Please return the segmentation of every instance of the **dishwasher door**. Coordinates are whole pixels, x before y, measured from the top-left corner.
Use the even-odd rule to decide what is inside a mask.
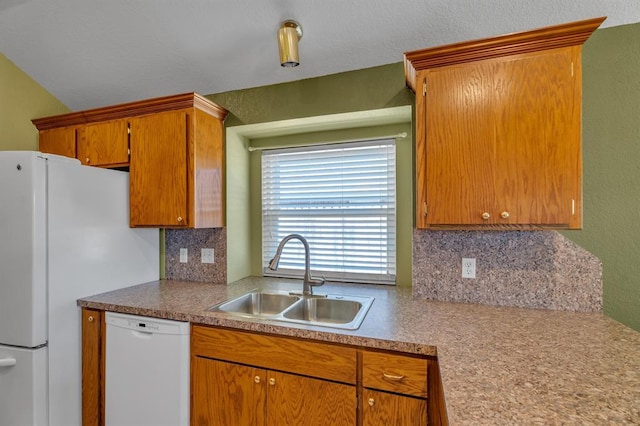
[[[190,332],[189,323],[136,316],[107,312],[106,317],[105,405],[105,426],[177,426],[189,426],[190,391],[189,386],[189,350]]]

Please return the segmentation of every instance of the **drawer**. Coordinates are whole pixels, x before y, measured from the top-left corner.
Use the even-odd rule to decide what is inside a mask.
[[[257,333],[194,325],[192,329],[192,355],[222,360],[264,368],[303,375],[355,385],[357,377],[357,349],[348,347]]]
[[[427,398],[427,370],[429,360],[384,352],[362,351],[362,381],[364,387],[419,397]]]

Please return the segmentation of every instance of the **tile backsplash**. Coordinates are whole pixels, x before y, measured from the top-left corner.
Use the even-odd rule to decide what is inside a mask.
[[[413,297],[434,300],[561,310],[594,312],[602,310],[602,265],[599,259],[555,231],[435,231],[413,230]],[[226,228],[189,230],[167,229],[165,233],[165,277],[169,279],[223,283],[227,283]],[[476,279],[465,279],[461,277],[463,258],[476,258]],[[215,252],[215,264],[201,263],[201,248],[213,248]],[[188,248],[188,263],[180,263],[180,248]]]
[[[434,231],[414,230],[413,239],[413,297],[434,300],[574,311],[602,311],[602,265],[599,259],[555,231]],[[476,259],[476,279],[461,278],[461,262],[463,257]]]
[[[165,277],[169,279],[221,283],[227,283],[227,269],[226,228],[215,228],[213,229],[166,229],[165,234]],[[201,248],[214,248],[214,263],[201,263]],[[188,263],[180,263],[180,248],[186,248],[188,253]]]

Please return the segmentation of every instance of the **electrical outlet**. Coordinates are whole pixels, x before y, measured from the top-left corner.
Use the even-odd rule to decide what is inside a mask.
[[[201,263],[208,263],[213,264],[214,262],[214,249],[210,248],[205,248],[201,249]]]
[[[180,248],[180,255],[179,253],[180,258],[179,259],[180,263],[187,263],[188,259],[188,252],[187,248]]]
[[[462,278],[470,278],[475,279],[476,277],[476,259],[474,258],[462,258]]]

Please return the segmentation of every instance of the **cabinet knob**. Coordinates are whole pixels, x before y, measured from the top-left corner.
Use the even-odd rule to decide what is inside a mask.
[[[85,158],[85,163],[88,164],[90,163],[90,158],[88,157]]]
[[[374,406],[375,402],[374,398],[369,398],[368,401],[368,405],[370,406]]]
[[[87,320],[89,321],[87,322],[92,322],[94,321],[94,317],[92,316],[88,316]]]
[[[483,218],[481,219],[488,220],[490,218],[490,214],[488,212],[484,212],[485,213],[482,213],[481,217]]]
[[[255,376],[254,378],[254,382],[256,383],[260,383],[261,380],[259,376]]]
[[[269,380],[269,384],[273,386],[274,384],[275,386],[275,378],[270,378]]]
[[[177,217],[177,222],[180,223],[184,222],[183,221],[183,218],[180,216]]]
[[[506,219],[508,219],[510,216],[508,212],[507,211],[503,211],[501,214],[501,218]]]

